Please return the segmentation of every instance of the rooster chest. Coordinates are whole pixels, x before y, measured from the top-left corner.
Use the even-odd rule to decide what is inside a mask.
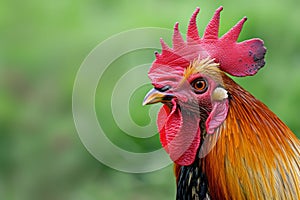
[[[199,162],[195,161],[192,165],[188,166],[181,166],[180,171],[180,172],[177,184],[177,190],[176,199],[179,200],[208,200],[210,199],[208,187],[208,182],[206,176],[202,171],[201,169],[201,165],[199,165]]]

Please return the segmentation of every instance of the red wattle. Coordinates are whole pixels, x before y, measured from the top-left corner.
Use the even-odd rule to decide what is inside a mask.
[[[176,103],[174,103],[172,109],[165,105],[161,108],[159,113],[157,122],[160,134],[160,140],[162,145],[171,158],[176,164],[183,165],[189,165],[193,163],[195,159],[200,142],[200,134],[199,123],[200,119],[196,114],[190,113],[186,113],[178,108]]]

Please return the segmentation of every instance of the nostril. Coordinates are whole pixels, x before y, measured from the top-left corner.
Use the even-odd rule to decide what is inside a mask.
[[[164,92],[170,89],[172,87],[168,85],[167,85],[161,88],[154,88],[157,90],[161,92]]]

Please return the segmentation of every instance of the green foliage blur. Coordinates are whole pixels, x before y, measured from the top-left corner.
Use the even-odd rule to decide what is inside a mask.
[[[34,0],[20,1],[10,1],[0,0],[0,125],[0,200],[33,200],[38,199],[55,200],[131,199],[147,200],[154,199],[174,199],[175,187],[172,166],[148,174],[128,174],[111,169],[92,157],[81,142],[75,128],[72,115],[72,90],[77,71],[84,59],[93,48],[107,38],[122,31],[142,27],[155,27],[172,28],[176,21],[180,22],[180,31],[185,32],[190,17],[197,5],[201,8],[198,24],[201,33],[217,7],[223,5],[220,34],[224,33],[246,14],[248,20],[241,35],[240,40],[258,37],[263,39],[268,49],[266,58],[267,64],[256,76],[234,79],[270,107],[292,130],[300,136],[299,109],[300,90],[299,86],[300,74],[299,56],[300,52],[300,3],[296,0],[261,1],[257,0],[247,1],[228,0],[212,1],[194,1],[164,0],[142,1],[90,0],[38,1]],[[161,148],[157,137],[146,142],[125,137],[123,133],[115,127],[112,139],[119,145],[130,150],[141,152]],[[132,112],[133,118],[143,126],[150,120],[145,116],[147,110],[140,111],[142,98],[149,86],[139,93],[133,101]],[[143,59],[154,60],[153,52],[148,50],[148,57],[133,58],[143,62]],[[99,105],[101,91],[97,91],[98,111],[110,105]],[[110,119],[102,122],[107,128],[116,126]],[[109,87],[114,84],[113,79],[105,83]]]

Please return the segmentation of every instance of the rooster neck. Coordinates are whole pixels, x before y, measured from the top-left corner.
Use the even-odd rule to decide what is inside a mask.
[[[228,91],[231,97],[230,102],[230,106],[227,117],[223,124],[217,129],[213,135],[209,135],[203,140],[216,140],[216,144],[204,159],[203,170],[207,177],[212,199],[300,199],[300,165],[299,141],[286,125],[272,112],[262,103],[256,99],[227,76],[224,76],[225,87]]]
[[[176,164],[174,165],[174,169],[176,176],[177,187],[176,198],[178,200],[189,199],[206,200],[210,199],[208,181],[206,176],[204,172],[203,171],[203,159],[201,159],[197,156],[196,156],[195,160],[191,165],[187,166],[181,166]],[[204,134],[202,132],[201,136],[201,140],[198,151],[197,155],[198,155],[203,142],[203,138]],[[199,125],[200,127],[204,127],[204,123],[200,123]],[[203,130],[205,129],[200,128]]]
[[[198,199],[200,200],[209,198],[208,183],[206,175],[203,173],[202,168],[201,161],[197,158],[194,163],[188,166],[180,166],[179,169],[180,171],[178,175],[177,188],[176,198],[177,200],[188,199]]]

